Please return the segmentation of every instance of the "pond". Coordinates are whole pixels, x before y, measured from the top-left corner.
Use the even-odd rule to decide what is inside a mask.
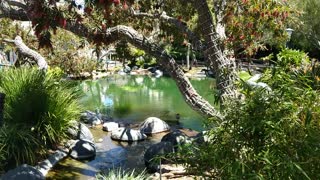
[[[202,117],[191,109],[185,102],[182,96],[178,90],[174,82],[171,78],[165,77],[158,78],[146,76],[112,76],[107,78],[91,81],[85,81],[80,85],[85,93],[85,97],[81,100],[86,109],[94,111],[99,110],[101,113],[109,115],[115,119],[119,119],[131,123],[141,122],[148,117],[154,116],[169,122],[176,119],[175,117],[178,112],[181,117],[180,122],[183,127],[198,130],[202,130]],[[214,83],[213,79],[203,78],[205,79],[194,79],[191,81],[197,91],[213,105],[214,97],[213,92]]]
[[[168,122],[175,122],[176,113],[180,113],[180,117],[179,124],[184,128],[188,128],[199,131],[203,130],[202,124],[204,119],[187,105],[172,79],[167,77],[158,78],[146,76],[111,76],[103,79],[83,81],[79,85],[85,95],[81,101],[82,105],[88,110],[95,111],[111,116],[115,119],[129,123],[138,123],[149,117],[153,116],[158,117]],[[68,158],[62,161],[48,174],[47,179],[93,179],[98,171],[119,166],[130,169],[144,169],[144,165],[143,156],[146,149],[151,145],[160,141],[163,134],[158,134],[151,137],[144,141],[130,144],[126,143],[112,141],[109,133],[102,131],[100,126],[91,129],[96,141],[100,138],[101,143],[97,143],[97,154],[95,159],[91,161],[83,162],[78,161]],[[203,79],[193,79],[191,82],[199,93],[213,104],[214,98],[214,80],[205,78]]]

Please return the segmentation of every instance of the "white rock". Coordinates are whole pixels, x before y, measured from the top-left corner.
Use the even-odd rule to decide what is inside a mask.
[[[128,142],[137,141],[143,140],[147,138],[147,136],[139,131],[140,130],[135,130],[128,128],[118,128],[118,130],[112,131],[111,137],[113,140],[124,141],[130,141]]]
[[[119,128],[119,124],[115,122],[107,122],[103,124],[103,130],[109,132],[116,130]]]
[[[164,121],[156,117],[150,117],[145,120],[145,121],[140,124],[139,128],[143,133],[148,134],[152,134],[166,131],[170,130],[170,126]]]

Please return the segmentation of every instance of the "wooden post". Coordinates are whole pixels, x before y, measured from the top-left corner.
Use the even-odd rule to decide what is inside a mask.
[[[0,128],[2,126],[3,122],[3,117],[4,111],[3,113],[4,108],[5,94],[4,93],[0,93]]]

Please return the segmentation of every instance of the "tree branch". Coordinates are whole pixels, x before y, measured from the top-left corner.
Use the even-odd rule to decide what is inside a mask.
[[[10,1],[2,0],[4,1],[0,1],[0,18],[8,18],[16,20],[25,21],[29,21],[28,14],[27,16],[26,9],[28,7],[24,4],[20,2],[14,1]],[[11,7],[14,6],[15,8]]]
[[[48,66],[46,61],[44,57],[42,56],[37,52],[31,49],[25,45],[20,36],[16,36],[16,38],[14,40],[4,39],[4,42],[13,43],[17,48],[17,49],[20,54],[33,60],[36,61],[36,62],[39,67],[39,69],[43,70],[47,70]]]
[[[202,50],[203,44],[202,46],[202,42],[200,39],[186,24],[179,20],[175,18],[168,16],[164,10],[161,14],[152,14],[141,12],[137,12],[132,8],[130,9],[132,16],[140,18],[146,17],[149,18],[155,18],[167,23],[171,24],[178,28],[181,32],[186,33],[194,48],[201,50]]]

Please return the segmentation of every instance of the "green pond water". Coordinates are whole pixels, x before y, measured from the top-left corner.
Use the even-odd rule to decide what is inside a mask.
[[[116,120],[124,121],[130,123],[138,123],[151,116],[155,116],[167,121],[174,121],[176,113],[181,114],[180,125],[185,128],[189,128],[200,131],[202,129],[203,118],[195,112],[185,103],[183,98],[172,79],[165,77],[157,78],[145,76],[111,76],[103,79],[84,81],[78,85],[84,91],[85,95],[81,101],[86,110],[99,111],[104,114],[111,116]],[[145,168],[143,157],[147,148],[156,143],[161,141],[161,139],[166,133],[155,134],[144,141],[133,143],[120,142],[112,141],[109,133],[102,131],[101,125],[91,129],[95,139],[97,151],[95,159],[83,162],[68,158],[58,163],[52,171],[47,175],[47,179],[78,179],[82,180],[89,179],[95,179],[96,173],[102,171],[116,167],[120,167],[127,169],[143,170]],[[213,103],[214,97],[213,93],[214,79],[193,79],[191,82],[201,95]],[[195,132],[187,130],[191,134]]]
[[[86,109],[94,111],[98,110],[102,113],[121,120],[131,123],[141,122],[148,117],[153,116],[158,117],[168,122],[175,120],[176,114],[179,113],[181,117],[180,122],[183,127],[197,130],[201,130],[203,118],[189,107],[185,102],[174,82],[171,78],[165,77],[157,78],[146,76],[112,76],[104,79],[85,81],[80,85],[85,93],[82,103]],[[213,79],[193,79],[191,81],[197,91],[211,103],[213,104],[214,99],[213,90],[212,90],[214,83]]]

